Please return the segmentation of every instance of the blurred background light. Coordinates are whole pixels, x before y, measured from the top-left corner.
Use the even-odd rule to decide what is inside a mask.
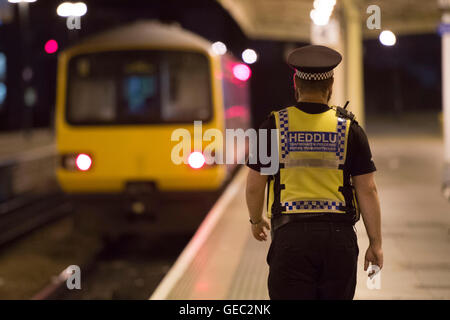
[[[26,66],[22,72],[22,78],[23,80],[28,82],[29,81],[33,78],[33,71],[31,67],[27,66],[27,68]]]
[[[392,31],[388,30],[385,30],[381,32],[379,36],[379,41],[385,46],[391,46],[395,45],[396,41],[396,37],[394,33]]]
[[[336,3],[336,0],[315,0],[313,3],[314,9],[321,10],[329,10],[331,14],[331,12]]]
[[[243,61],[248,64],[252,64],[256,62],[257,60],[257,53],[252,49],[247,49],[243,51],[242,56]]]
[[[18,3],[22,2],[29,3],[35,2],[38,0],[8,0],[8,2],[13,3]]]
[[[0,52],[0,79],[4,79],[6,76],[6,57],[4,53]]]
[[[212,49],[215,54],[219,55],[223,55],[227,52],[227,48],[226,46],[223,42],[217,41],[212,44]]]
[[[72,3],[70,2],[64,2],[58,6],[57,9],[57,14],[62,17],[76,16],[79,17],[85,15],[87,11],[87,7],[85,3],[81,2]]]
[[[46,52],[46,53],[51,54],[55,53],[58,49],[58,44],[55,40],[51,39],[46,42],[44,48]]]
[[[0,107],[2,106],[6,98],[7,90],[7,89],[6,85],[2,82],[0,82]]]
[[[37,100],[37,94],[36,89],[32,87],[29,87],[25,89],[24,96],[24,102],[27,107],[32,107],[36,104]]]
[[[313,8],[310,12],[310,17],[312,20],[314,24],[321,26],[327,25],[332,14],[334,7],[336,3],[336,0],[315,0],[313,4],[314,10]]]
[[[246,81],[250,78],[251,74],[251,70],[250,69],[247,65],[243,64],[236,64],[233,68],[233,74],[237,79],[242,81]]]

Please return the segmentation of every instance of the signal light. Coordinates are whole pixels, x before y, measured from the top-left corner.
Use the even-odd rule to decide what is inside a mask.
[[[206,160],[204,156],[201,152],[194,152],[190,154],[188,158],[188,163],[190,167],[194,169],[198,169],[200,168],[205,164]]]
[[[51,39],[46,42],[44,48],[46,52],[46,53],[51,54],[55,53],[58,49],[58,44],[55,40]]]
[[[233,68],[233,73],[234,77],[241,81],[246,81],[250,78],[251,74],[251,70],[250,69],[247,65],[240,63],[241,64],[236,64]]]
[[[86,171],[90,169],[92,165],[92,160],[90,156],[86,154],[79,154],[76,158],[75,163],[78,170],[82,171]]]

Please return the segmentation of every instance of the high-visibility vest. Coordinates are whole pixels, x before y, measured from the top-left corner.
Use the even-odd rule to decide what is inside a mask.
[[[268,202],[268,214],[269,218],[273,217],[278,214],[296,214],[326,212],[338,214],[352,214],[354,220],[357,220],[357,203],[354,190],[349,182],[344,181],[344,164],[346,159],[348,136],[351,120],[337,113],[335,109],[331,108],[323,113],[313,114],[306,113],[295,107],[288,107],[279,111],[273,112],[278,130],[278,152],[280,168],[277,174],[269,179]]]

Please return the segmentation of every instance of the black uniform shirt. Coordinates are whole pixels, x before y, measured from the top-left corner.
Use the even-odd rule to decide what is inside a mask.
[[[358,125],[356,121],[353,121],[349,129],[347,145],[347,152],[343,170],[345,180],[349,181],[350,177],[370,173],[376,171],[375,165],[372,159],[372,155],[367,137],[363,129]],[[327,105],[318,103],[301,102],[296,105],[296,107],[304,112],[311,114],[320,114],[330,109]],[[304,215],[306,219],[310,220],[343,221],[347,221],[349,217],[344,217],[343,215],[330,213],[315,213]],[[265,119],[259,128],[262,129],[276,129],[275,119],[273,115],[271,115]],[[264,167],[269,167],[270,164],[264,165],[260,163],[259,158],[256,164],[247,163],[247,166],[254,170],[259,171]],[[268,134],[267,145],[267,149],[270,155],[271,146],[270,137]]]

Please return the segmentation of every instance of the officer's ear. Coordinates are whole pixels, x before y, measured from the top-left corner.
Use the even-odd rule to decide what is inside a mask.
[[[331,98],[333,91],[333,89],[334,77],[332,78],[330,78],[328,89],[327,91],[328,91],[327,99],[328,103]]]
[[[297,78],[295,74],[293,76],[294,92],[296,102],[298,102],[300,98],[299,91],[297,84]]]
[[[297,89],[296,87],[294,94],[295,94],[295,98],[296,102],[299,102],[300,98],[300,95],[298,90]]]
[[[333,77],[331,78],[330,79],[330,90],[333,90],[334,77]]]

